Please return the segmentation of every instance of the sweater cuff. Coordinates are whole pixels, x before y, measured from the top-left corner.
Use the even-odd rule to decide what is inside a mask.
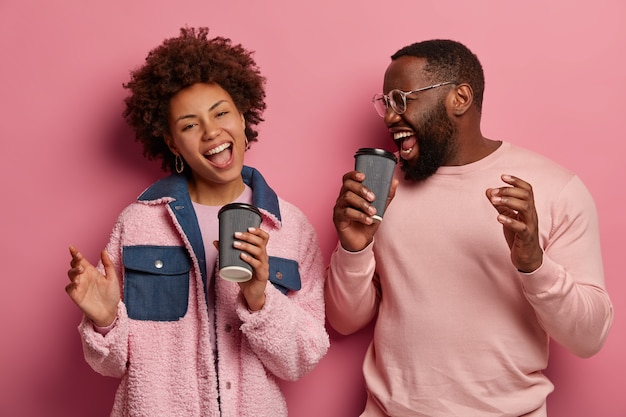
[[[544,254],[542,265],[534,271],[529,273],[519,272],[520,276],[522,279],[522,284],[525,290],[529,294],[536,295],[550,291],[561,275],[561,269],[559,265],[545,256]]]
[[[88,345],[92,350],[107,354],[108,354],[110,346],[114,345],[119,342],[118,338],[128,330],[128,319],[126,309],[122,301],[120,301],[118,305],[118,313],[116,318],[110,327],[110,329],[104,334],[98,331],[94,323],[83,315],[83,317],[78,327],[78,331],[83,339],[84,343]]]
[[[94,330],[104,336],[110,331],[114,328],[117,323],[118,319],[118,316],[116,316],[112,323],[109,325],[105,327],[97,326],[95,323],[93,324]]]
[[[355,252],[349,251],[343,248],[340,243],[338,243],[334,254],[335,259],[342,267],[342,269],[352,271],[361,271],[367,269],[369,263],[373,256],[373,250],[374,240],[370,244],[363,249]]]

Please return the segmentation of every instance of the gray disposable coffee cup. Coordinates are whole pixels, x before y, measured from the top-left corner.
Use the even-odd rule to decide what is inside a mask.
[[[375,199],[371,204],[375,207],[377,212],[372,218],[377,221],[381,221],[384,213],[394,172],[397,162],[396,156],[392,153],[383,149],[371,148],[360,148],[355,154],[355,170],[365,174],[365,179],[362,183],[375,194]]]
[[[235,241],[235,232],[246,232],[250,226],[257,228],[260,226],[262,219],[260,211],[255,207],[249,204],[239,203],[232,203],[224,206],[218,211],[219,229],[219,273],[220,277],[226,280],[236,282],[244,282],[250,280],[252,276],[252,266],[240,258],[242,250],[237,249],[232,245]]]

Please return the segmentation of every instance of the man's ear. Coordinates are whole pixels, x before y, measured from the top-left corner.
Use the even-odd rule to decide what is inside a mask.
[[[469,109],[473,102],[473,90],[469,84],[464,83],[459,85],[454,89],[454,93],[450,97],[450,106],[452,113],[456,116],[461,116]]]

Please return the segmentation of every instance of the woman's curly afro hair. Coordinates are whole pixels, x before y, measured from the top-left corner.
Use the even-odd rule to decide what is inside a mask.
[[[167,39],[159,46],[150,51],[143,66],[131,72],[130,81],[122,86],[131,92],[125,100],[124,118],[135,131],[135,139],[143,144],[143,155],[151,160],[162,158],[162,170],[173,172],[175,168],[175,157],[167,146],[164,137],[169,134],[168,115],[170,99],[179,91],[196,83],[216,83],[229,93],[238,109],[244,116],[246,124],[245,132],[249,143],[257,141],[258,132],[254,128],[263,121],[262,114],[266,107],[265,98],[265,80],[252,57],[252,52],[245,49],[240,45],[232,45],[231,40],[223,37],[207,38],[209,29],[205,27],[197,28],[182,28],[178,37]]]

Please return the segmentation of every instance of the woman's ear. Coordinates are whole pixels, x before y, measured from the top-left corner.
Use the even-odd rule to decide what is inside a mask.
[[[450,102],[452,113],[456,116],[461,116],[469,109],[473,102],[473,90],[469,84],[464,83],[459,85],[454,89],[454,93],[451,97]]]
[[[164,140],[166,144],[170,150],[173,154],[177,155],[178,153],[175,143],[172,137],[171,136],[166,134],[165,136],[164,134]]]

